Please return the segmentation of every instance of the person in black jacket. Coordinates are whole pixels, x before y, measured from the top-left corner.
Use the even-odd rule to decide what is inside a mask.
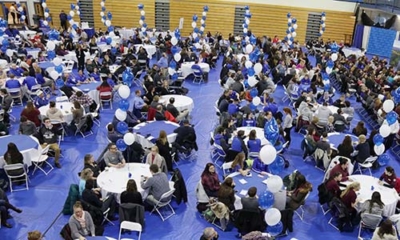
[[[194,129],[190,124],[188,120],[184,120],[183,122],[183,126],[179,127],[173,131],[178,134],[174,143],[175,147],[182,152],[188,151],[193,149],[197,151],[198,147],[196,141],[196,134]]]
[[[131,203],[136,204],[143,205],[143,202],[142,195],[138,192],[137,187],[135,180],[131,179],[129,180],[128,180],[126,189],[125,191],[121,193],[120,200],[121,204],[126,203]]]
[[[59,162],[60,154],[60,148],[58,144],[58,139],[62,132],[61,131],[63,130],[56,129],[52,124],[49,118],[44,118],[43,121],[44,124],[40,129],[38,133],[39,139],[39,141],[44,149],[47,146],[55,152],[55,165],[57,168],[61,168],[61,166]]]
[[[187,191],[184,179],[182,175],[180,170],[178,168],[176,169],[175,169],[171,179],[174,183],[175,192],[174,193],[175,199],[178,205],[179,204],[180,204],[182,200],[185,203],[187,203],[188,199],[187,195]]]
[[[93,178],[97,178],[100,173],[101,172],[99,167],[97,165],[94,159],[93,155],[89,154],[86,154],[84,158],[84,168],[82,169],[88,169],[92,170],[93,174]]]
[[[86,45],[84,44],[78,44],[77,47],[76,51],[76,55],[78,62],[78,71],[80,70],[84,71],[85,69],[85,52],[87,52]]]

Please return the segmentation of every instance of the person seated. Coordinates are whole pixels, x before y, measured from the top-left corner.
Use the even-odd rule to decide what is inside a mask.
[[[380,176],[379,180],[379,184],[382,185],[390,187],[395,187],[397,183],[396,181],[397,181],[396,175],[394,170],[393,167],[389,166],[388,165],[385,169],[384,173]]]
[[[36,127],[39,127],[41,124],[40,115],[41,115],[39,110],[36,108],[35,107],[32,101],[27,101],[26,107],[25,107],[21,113],[21,116],[25,116],[26,118],[27,119],[34,123]]]
[[[116,145],[114,144],[116,143],[111,143],[108,145],[108,149],[107,151],[104,155],[103,158],[105,162],[107,167],[123,168],[125,166],[126,162],[121,151],[118,150]]]
[[[257,188],[255,187],[251,187],[248,189],[247,196],[241,198],[242,208],[243,210],[254,211],[255,211],[259,210],[259,204],[257,195]]]
[[[33,86],[39,85],[38,84],[35,78],[31,76],[29,76],[29,74],[26,70],[24,73],[25,80],[24,78],[22,85],[23,83],[24,87],[25,85],[27,89],[31,91]]]
[[[246,138],[245,133],[242,129],[237,132],[237,136],[234,137],[232,141],[231,147],[226,157],[225,162],[228,162],[232,160],[241,152],[244,152],[246,159],[248,155],[248,150],[246,145],[244,142],[244,138]]]
[[[242,123],[242,126],[253,127],[257,126],[256,125],[256,121],[254,117],[254,114],[251,112],[245,116]]]
[[[89,83],[90,81],[90,79],[84,74],[83,70],[79,70],[77,75],[75,76],[76,80],[82,84],[83,83]]]
[[[359,121],[356,126],[356,127],[353,128],[352,132],[355,136],[359,137],[361,135],[365,135],[366,137],[367,133],[367,130],[364,125],[365,125],[363,121]]]
[[[318,149],[322,150],[327,157],[327,159],[323,158],[321,159],[317,159],[318,164],[323,164],[325,169],[326,169],[328,164],[329,164],[329,160],[332,152],[331,149],[331,147],[328,141],[328,136],[326,132],[323,132],[320,140],[316,144],[316,149]],[[326,162],[327,160],[328,162]]]
[[[73,76],[66,72],[64,72],[62,77],[65,81],[65,84],[64,85],[71,87],[75,86],[80,85],[80,82]]]
[[[350,163],[348,159],[344,158],[340,157],[342,158],[339,158],[339,162],[336,166],[331,169],[329,176],[330,180],[336,173],[341,173],[342,177],[341,176],[341,181],[345,182],[346,181],[351,181],[353,180],[349,179],[349,174],[348,167]]]
[[[93,172],[92,179],[96,179],[100,173],[100,169],[97,165],[93,156],[94,155],[88,154],[87,153],[84,157],[84,166],[83,170],[85,169],[89,169]]]
[[[34,67],[35,76],[37,83],[41,85],[41,87],[50,87],[53,95],[55,95],[55,86],[54,81],[48,78],[44,77],[42,73],[42,69],[39,66],[38,67],[36,63],[31,64],[34,65],[36,64]]]
[[[345,101],[346,107],[342,108],[343,113],[348,115],[347,119],[345,119],[349,122],[351,122],[354,116],[354,111],[355,113],[354,107],[352,107],[350,102],[349,101]]]
[[[204,170],[201,175],[201,183],[208,197],[217,197],[217,194],[220,188],[220,183],[219,178],[214,165],[213,163],[207,163]]]
[[[167,175],[163,172],[161,172],[159,168],[156,164],[153,164],[149,166],[152,177],[148,178],[149,177],[143,176],[141,179],[141,188],[144,190],[149,190],[149,193],[146,199],[146,203],[150,204],[151,206],[155,206],[161,198],[163,194],[169,191],[170,191],[169,181],[168,180]],[[167,201],[171,199],[163,199],[163,201]]]
[[[19,164],[24,164],[24,158],[15,143],[11,142],[7,144],[7,150],[4,154],[4,160],[6,164],[6,165]],[[18,169],[16,170],[12,170],[8,171],[8,174],[12,176],[18,176],[24,173],[23,169]]]
[[[350,136],[346,135],[343,140],[343,141],[338,147],[338,155],[341,156],[351,159],[353,155],[354,149],[352,141],[352,139]]]
[[[174,105],[175,101],[175,98],[173,97],[172,96],[169,100],[169,104],[167,104],[166,108],[174,117],[177,121],[181,121],[187,118],[187,117],[189,113],[188,109],[186,109],[179,111],[177,109]]]
[[[317,110],[318,113],[314,116],[318,117],[319,121],[318,123],[323,126],[326,126],[328,123],[328,119],[332,114],[331,110],[328,107],[328,103],[326,102],[324,102]]]
[[[331,173],[330,177],[331,176],[325,184],[327,192],[329,193],[331,199],[334,197],[340,198],[341,192],[339,184],[340,181],[342,181],[342,175],[340,172],[336,172],[332,175]]]
[[[251,153],[256,153],[260,152],[261,148],[261,141],[256,135],[256,129],[255,131],[254,129],[250,131],[248,138],[249,138],[247,142],[248,151]]]
[[[93,81],[98,82],[102,81],[100,74],[97,67],[95,68],[94,68],[93,72],[90,73],[88,77],[89,77],[90,81]]]
[[[262,161],[259,157],[255,157],[254,159],[253,157],[253,162],[251,170],[258,174],[263,175],[268,175],[268,165],[262,162]]]
[[[61,166],[59,162],[60,154],[60,148],[58,144],[59,137],[62,133],[60,129],[56,129],[52,124],[50,119],[46,117],[46,118],[43,119],[43,126],[39,129],[38,136],[39,141],[41,144],[42,148],[44,148],[47,146],[55,152],[55,158],[54,156],[55,161],[55,165],[57,168],[61,168]]]
[[[335,131],[339,132],[343,132],[346,128],[346,126],[348,123],[346,119],[343,115],[342,110],[339,108],[336,113],[333,114],[334,119],[333,123],[335,130]]]
[[[234,190],[235,184],[232,178],[231,177],[227,177],[221,185],[218,192],[218,201],[224,203],[229,209],[231,211],[235,210],[235,205],[234,207],[235,199],[235,194]]]
[[[108,133],[107,131],[107,136],[108,140],[112,142],[112,143],[116,143],[116,142],[118,139],[122,139],[123,137],[123,135],[115,131],[114,125],[112,124],[108,124],[107,127]]]
[[[5,86],[8,89],[12,89],[21,88],[22,85],[21,84],[18,79],[15,79],[15,75],[11,73],[9,75],[9,79],[6,81]]]
[[[85,187],[87,180],[93,179],[93,171],[91,169],[87,168],[80,172],[80,178],[78,186],[79,186],[79,196],[81,197],[83,192],[85,189]],[[98,190],[100,189],[97,189],[97,194],[99,194]]]
[[[247,164],[245,160],[245,154],[242,152],[238,153],[232,163],[231,167],[234,173],[235,172],[239,172],[242,176],[246,176],[250,173],[250,169],[247,169]]]
[[[110,92],[112,92],[113,89],[111,85],[109,84],[107,80],[103,80],[102,83],[95,89],[99,91],[99,95],[101,95],[101,93]],[[100,96],[100,99],[103,100],[110,100],[112,97],[112,95],[108,96]]]
[[[129,179],[127,183],[127,185],[126,190],[121,193],[120,199],[120,203],[122,204],[127,203],[131,203],[136,204],[143,205],[142,195],[138,192],[137,187],[135,180],[131,179]]]
[[[345,108],[346,106],[346,102],[345,104],[346,100],[345,95],[341,95],[340,98],[335,101],[332,105],[338,108]]]
[[[82,205],[80,201],[78,201],[74,204],[73,209],[73,214],[70,218],[68,223],[71,231],[71,237],[74,239],[85,240],[87,236],[95,236],[95,226],[93,222],[93,220],[89,212],[83,210],[83,209]]]
[[[355,146],[355,150],[359,151],[358,152],[356,158],[355,158],[358,163],[364,163],[366,159],[370,157],[370,148],[369,144],[366,140],[365,134],[364,136],[363,134],[358,137],[359,141],[358,145]]]
[[[64,117],[62,111],[56,107],[56,102],[52,101],[50,101],[49,108],[46,113],[46,116],[52,121],[62,122],[64,121]]]
[[[20,120],[19,133],[19,134],[26,135],[32,135],[37,133],[37,129],[34,123],[29,120],[24,116],[21,116]]]
[[[165,114],[164,116],[164,111],[162,105],[158,105],[156,106],[155,119],[157,121],[165,121],[166,119]]]
[[[361,216],[361,220],[363,217],[363,213],[365,213],[377,215],[381,216],[383,215],[383,211],[385,204],[382,202],[380,193],[376,191],[375,190],[372,194],[371,199],[364,202],[361,206],[360,210]]]
[[[286,208],[287,209],[297,210],[303,203],[304,205],[305,197],[306,197],[308,193],[312,191],[312,184],[306,181],[304,175],[299,175],[297,179],[297,188],[292,191],[288,191],[287,193]]]
[[[153,164],[157,165],[160,170],[162,170],[165,164],[165,160],[164,159],[159,153],[158,147],[157,146],[153,146],[151,149],[151,152],[147,155],[145,164],[153,165]]]
[[[22,77],[24,72],[24,70],[16,65],[17,64],[12,64],[10,69],[9,72],[9,77],[13,79],[15,77]]]
[[[34,104],[37,109],[38,109],[43,106],[46,106],[49,102],[47,95],[46,97],[45,94],[40,90],[39,89],[36,93],[36,97],[34,101]]]
[[[372,240],[397,240],[398,238],[396,229],[393,225],[393,223],[391,220],[387,219],[386,220],[382,222],[378,228],[376,228],[373,234]]]
[[[183,126],[181,126],[174,130],[174,134],[175,132],[177,134],[176,139],[174,143],[174,146],[181,152],[190,153],[189,150],[190,152],[193,148],[197,152],[198,148],[196,141],[197,137],[196,138],[196,133],[194,129],[190,124],[189,120],[184,120],[183,122]]]
[[[92,108],[92,104],[94,104],[95,103],[93,99],[87,94],[84,94],[82,91],[78,91],[74,93],[69,99],[70,102],[78,101],[80,104],[84,109],[86,113],[88,113],[90,112],[90,108]]]
[[[357,197],[357,193],[356,192],[360,190],[361,187],[359,182],[354,182],[350,184],[349,184],[344,191],[343,190],[340,196],[343,203],[346,207],[350,215],[352,221],[353,220],[355,219],[357,215],[357,211],[356,207],[357,205],[361,200],[361,199]]]
[[[10,214],[9,213],[9,209],[10,209],[18,213],[22,213],[22,210],[16,207],[10,203],[6,194],[3,189],[0,188],[0,211],[1,221],[1,225],[8,228],[12,228],[12,225],[7,222],[7,219],[11,218]]]
[[[200,236],[200,240],[217,240],[219,238],[218,234],[215,230],[215,229],[211,227],[206,227],[208,228],[205,228],[201,237]]]

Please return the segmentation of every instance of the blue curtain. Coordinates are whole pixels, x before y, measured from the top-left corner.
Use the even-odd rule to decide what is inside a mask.
[[[360,24],[357,24],[356,27],[354,34],[353,40],[353,44],[352,46],[360,49],[362,48],[362,44],[364,31],[364,25]]]

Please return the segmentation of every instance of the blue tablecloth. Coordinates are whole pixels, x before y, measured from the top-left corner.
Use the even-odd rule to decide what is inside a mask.
[[[54,63],[49,61],[45,62],[41,62],[38,64],[40,68],[45,69],[49,68],[50,67],[55,67]]]
[[[358,142],[358,137],[354,135],[347,134],[341,133],[330,133],[329,135],[328,133],[328,138],[329,142],[331,145],[331,147],[337,148],[343,141],[344,137],[348,135],[351,137],[353,142]]]
[[[155,140],[157,139],[161,130],[164,130],[167,134],[168,135],[172,134],[177,127],[175,124],[168,123],[164,121],[155,121],[147,123],[145,126],[138,127],[140,128],[134,128],[136,133],[145,137],[146,138],[150,136],[152,136],[154,139]]]
[[[95,32],[94,28],[90,28],[88,29],[84,29],[84,30],[87,34],[88,35],[88,39],[90,39],[94,36]]]
[[[27,149],[37,148],[38,146],[37,142],[33,140],[30,136],[22,135],[8,135],[10,136],[5,136],[0,138],[0,156],[3,156],[4,154],[7,150],[7,145],[11,142],[15,143],[19,150],[20,151],[29,150]]]
[[[96,89],[101,83],[99,82],[91,82],[93,83],[82,84],[78,86],[75,87],[79,88],[82,91],[86,93]]]

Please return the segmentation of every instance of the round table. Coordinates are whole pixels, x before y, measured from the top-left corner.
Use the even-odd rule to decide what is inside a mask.
[[[244,126],[246,127],[241,127],[237,128],[237,131],[242,130],[244,131],[246,136],[247,136],[244,140],[244,141],[247,145],[248,137],[248,136],[251,130],[255,130],[257,138],[261,140],[261,146],[268,145],[271,143],[265,138],[264,131],[264,129],[263,128],[255,127],[250,127]]]
[[[360,191],[357,192],[358,196],[362,201],[360,202],[361,204],[371,198],[373,192],[378,191],[381,195],[381,200],[385,205],[383,211],[383,216],[387,217],[391,216],[395,213],[396,207],[399,197],[395,189],[386,187],[379,184],[379,179],[371,176],[365,175],[351,175],[350,178],[360,183],[361,185]],[[345,184],[349,184],[352,182],[342,182]]]
[[[4,156],[7,150],[7,145],[12,142],[12,143],[16,144],[17,147],[19,151],[20,151],[24,158],[24,162],[28,167],[31,166],[31,158],[30,153],[38,148],[39,145],[37,141],[34,140],[34,137],[25,135],[9,135],[1,137],[0,138],[0,167],[1,169],[5,165]]]
[[[164,95],[160,97],[160,102],[164,103],[166,106],[169,102],[169,100],[171,97],[175,98],[174,106],[176,107],[178,111],[188,110],[190,113],[194,107],[194,102],[192,98],[186,96],[180,95],[176,95],[172,94],[170,95]]]
[[[39,62],[38,64],[41,69],[49,69],[47,68],[55,67],[54,63],[50,61],[46,61],[44,62]]]
[[[110,49],[111,49],[111,45],[108,45],[104,42],[98,42],[97,45],[98,49],[100,49],[100,52],[105,52]]]
[[[139,51],[140,47],[143,47],[147,52],[149,60],[150,59],[152,59],[152,57],[156,52],[156,47],[153,45],[148,45],[138,44],[133,45],[135,46],[137,54]]]
[[[118,240],[116,239],[111,237],[103,236],[88,236],[84,238],[87,240]]]
[[[167,121],[153,121],[151,122],[145,122],[137,125],[133,128],[135,133],[137,133],[136,137],[137,135],[136,141],[140,143],[143,147],[148,148],[152,148],[150,147],[154,146],[155,142],[158,137],[161,130],[164,130],[167,134],[168,142],[172,144],[175,140],[177,134],[173,132],[175,131],[174,130],[180,126],[179,124],[173,122]]]
[[[350,136],[353,142],[353,144],[357,142],[358,142],[358,137],[354,135],[348,134],[346,134],[335,132],[331,133],[328,133],[328,141],[330,144],[331,148],[336,149],[337,151],[338,146],[342,143],[345,136]]]
[[[73,104],[69,102],[56,102],[56,108],[60,109],[61,110],[63,115],[63,119],[65,123],[69,124],[71,123],[73,119],[73,115],[72,114],[71,109],[73,106]],[[41,115],[46,116],[47,112],[49,108],[49,103],[48,105],[40,107],[39,110],[41,114]]]
[[[192,66],[196,63],[192,62],[186,62],[182,64],[181,65],[182,77],[186,78],[188,76],[193,73]],[[205,63],[198,63],[198,64],[203,72],[204,73],[208,73],[210,70],[209,64]]]
[[[19,31],[20,36],[21,35],[26,39],[30,39],[31,38],[36,35],[36,31],[30,30],[23,30]],[[30,37],[28,38],[28,34]]]
[[[333,114],[337,113],[337,111],[339,108],[335,106],[331,105],[326,106],[328,107],[328,108],[331,112]],[[319,104],[318,103],[318,107],[315,111],[315,115],[319,114],[318,113],[319,106],[320,107],[323,105]],[[346,120],[349,116],[348,114],[342,113],[342,115],[343,115]]]
[[[34,56],[32,57],[36,59],[38,58],[38,55],[41,50],[40,48],[26,48],[27,52],[27,56],[28,55]]]
[[[152,176],[150,172],[148,164],[136,163],[127,163],[124,168],[107,168],[108,170],[101,172],[97,178],[97,184],[101,189],[103,197],[110,193],[118,194],[117,202],[121,201],[119,196],[122,192],[126,190],[126,186],[129,179],[134,179],[136,183],[138,190],[141,194],[144,200],[147,196],[147,192],[142,189],[140,185],[141,180],[141,176],[151,177]]]
[[[87,94],[91,98],[98,104],[100,103],[99,92],[97,89],[97,87],[102,83],[98,82],[93,82],[89,83],[85,83],[78,86],[76,86],[72,87],[76,90],[79,90]]]
[[[235,183],[235,189],[237,192],[235,195],[236,198],[235,203],[235,210],[242,209],[241,198],[246,196],[247,192],[250,187],[257,187],[257,195],[260,196],[266,189],[267,191],[267,186],[265,182],[268,177],[273,175],[261,175],[251,170],[251,176],[242,176],[238,171],[227,176],[232,177]],[[274,194],[275,199],[273,207],[281,210],[285,210],[286,200],[286,191],[287,190],[283,189],[278,192]]]

